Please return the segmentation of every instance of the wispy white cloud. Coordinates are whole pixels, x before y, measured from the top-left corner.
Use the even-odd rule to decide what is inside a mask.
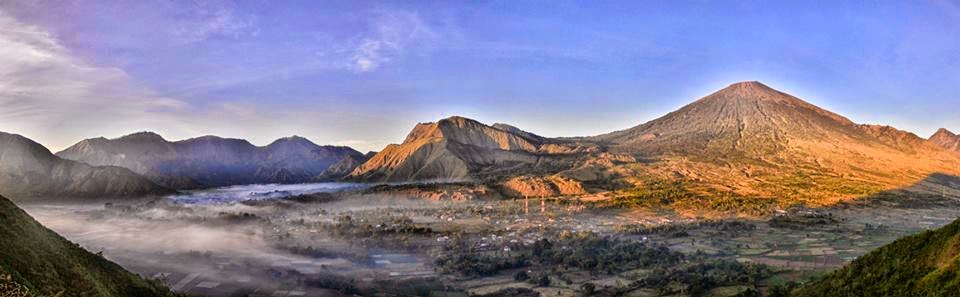
[[[412,47],[422,48],[435,42],[439,38],[438,33],[431,29],[417,13],[408,11],[380,9],[374,12],[369,24],[369,33],[359,38],[350,46],[351,52],[347,68],[357,72],[364,72],[373,71],[408,51]]]
[[[79,130],[90,127],[68,121],[69,117],[60,118],[61,115],[80,114],[93,111],[102,112],[105,117],[100,119],[122,121],[135,120],[140,112],[164,112],[184,109],[187,104],[178,100],[161,96],[135,83],[124,71],[114,68],[95,67],[73,57],[52,35],[38,27],[23,24],[0,10],[0,67],[0,128],[43,132],[48,129],[66,129]]]
[[[325,137],[316,140],[320,142],[334,142],[338,139],[353,139],[349,129],[335,131],[316,127],[327,127],[352,120],[365,120],[347,112],[331,113],[311,107],[300,107],[261,109],[258,105],[234,101],[219,103],[197,104],[161,95],[140,83],[121,69],[94,65],[75,56],[51,34],[39,27],[23,23],[0,10],[0,66],[0,131],[18,133],[38,141],[55,150],[64,148],[83,138],[102,136],[117,136],[141,130],[156,131],[171,139],[181,139],[206,134],[216,134],[232,137],[245,137],[256,143],[267,143],[275,137],[295,134]],[[368,145],[357,149],[377,149],[381,144],[355,142]]]
[[[226,37],[236,39],[245,36],[250,36],[258,34],[259,30],[255,23],[255,18],[250,15],[238,13],[236,8],[225,2],[203,2],[196,2],[189,9],[177,8],[178,11],[190,12],[174,24],[172,33],[182,42],[187,43],[200,42],[212,37]]]
[[[221,57],[212,55],[200,57],[198,62],[216,67],[216,75],[203,68],[195,74],[174,74],[185,79],[179,79],[165,89],[178,96],[195,97],[208,92],[256,83],[286,80],[321,73],[349,72],[360,74],[372,72],[413,55],[422,55],[435,48],[444,34],[432,27],[419,12],[390,8],[378,8],[359,12],[354,28],[336,30],[304,28],[305,32],[296,32],[305,38],[283,41],[267,52],[254,45],[243,63],[216,63]],[[241,38],[245,36],[258,36],[261,30],[254,18],[245,16],[228,7],[221,10],[211,10],[217,13],[194,13],[194,15],[207,15],[207,18],[190,17],[198,21],[179,21],[174,23],[184,28],[201,27],[195,31],[185,30],[183,36],[187,41],[222,36],[233,38]],[[265,27],[261,38],[276,38],[277,30]],[[247,43],[231,49],[224,49],[229,52],[254,43]],[[210,32],[201,28],[220,28]],[[225,11],[226,16],[220,17],[221,11]]]
[[[347,146],[357,148],[378,148],[381,143],[374,141],[358,139],[349,139],[337,141],[332,143],[332,145]]]

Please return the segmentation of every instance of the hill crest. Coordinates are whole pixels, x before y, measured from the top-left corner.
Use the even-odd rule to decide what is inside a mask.
[[[19,295],[15,292],[0,291],[0,296],[177,296],[157,283],[147,281],[99,255],[88,252],[78,245],[67,240],[43,226],[24,211],[0,195],[0,289],[11,289],[8,285],[11,281],[14,286],[24,288],[32,294]]]
[[[402,144],[390,144],[352,172],[349,178],[366,181],[470,180],[480,177],[500,178],[508,175],[546,171],[558,171],[569,166],[570,160],[561,160],[556,156],[563,155],[578,154],[587,149],[568,144],[535,137],[530,133],[517,128],[493,127],[465,117],[455,116],[433,122],[416,124]]]
[[[931,136],[928,140],[934,144],[939,146],[947,150],[952,151],[960,152],[960,135],[955,134],[945,128],[940,128],[936,133]]]

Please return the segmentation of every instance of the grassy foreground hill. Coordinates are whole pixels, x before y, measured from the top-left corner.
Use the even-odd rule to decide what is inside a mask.
[[[860,257],[845,267],[828,275],[793,292],[792,296],[960,296],[960,219],[942,228],[903,238]]]
[[[0,195],[0,296],[176,296],[162,285],[145,280],[99,255],[91,253],[44,227],[7,199]]]

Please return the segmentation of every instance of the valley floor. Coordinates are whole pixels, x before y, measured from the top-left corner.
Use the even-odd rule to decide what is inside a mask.
[[[537,292],[544,296],[578,296],[585,292],[630,296],[731,296],[746,292],[765,292],[767,287],[833,270],[870,250],[909,234],[942,226],[960,217],[956,201],[909,205],[862,201],[824,209],[792,209],[767,219],[739,218],[713,219],[682,218],[665,211],[642,209],[594,209],[573,198],[542,200],[429,201],[353,190],[337,193],[235,203],[183,204],[167,200],[90,205],[20,205],[39,221],[74,242],[144,276],[161,279],[175,290],[205,296],[328,296],[378,294],[451,296]]]

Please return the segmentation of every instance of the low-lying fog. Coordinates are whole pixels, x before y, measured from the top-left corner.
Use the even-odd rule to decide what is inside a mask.
[[[375,252],[358,251],[348,239],[330,237],[320,229],[336,220],[338,213],[390,208],[443,206],[443,202],[429,202],[376,195],[355,195],[364,185],[341,183],[322,183],[297,185],[248,185],[193,191],[150,202],[91,204],[22,205],[30,214],[44,225],[93,252],[102,252],[104,256],[141,275],[164,279],[173,289],[202,295],[229,296],[256,292],[273,296],[324,295],[337,296],[336,291],[313,288],[307,283],[311,278],[338,275],[373,277],[386,272],[368,257],[395,256],[405,251],[379,250]],[[410,263],[423,267],[417,255],[407,255]]]
[[[776,220],[739,220],[731,224],[698,224],[702,219],[684,218],[649,210],[588,208],[578,198],[534,201],[478,198],[463,201],[431,200],[452,198],[437,194],[437,186],[379,188],[356,184],[325,183],[296,185],[249,185],[194,191],[150,201],[73,204],[20,204],[38,221],[76,243],[146,277],[161,279],[175,290],[202,296],[331,296],[384,293],[406,296],[455,291],[486,292],[514,279],[509,268],[494,270],[498,273],[480,278],[455,274],[474,258],[455,258],[480,251],[493,258],[466,268],[482,268],[503,256],[508,258],[533,248],[539,239],[555,239],[578,232],[604,234],[664,247],[687,254],[705,253],[717,259],[737,259],[790,269],[830,270],[901,236],[944,225],[960,215],[955,203],[938,204],[920,203],[893,206],[880,202],[810,211],[800,209]],[[574,270],[556,272],[583,281],[601,281],[606,276]],[[524,268],[547,273],[557,267],[528,265]],[[468,262],[443,261],[445,255]]]
[[[210,189],[187,191],[181,194],[169,197],[169,199],[179,203],[218,203],[239,202],[251,200],[257,200],[276,199],[291,196],[316,193],[322,193],[337,192],[345,190],[366,188],[368,185],[364,184],[350,183],[310,183],[308,184],[263,184],[241,185]]]

